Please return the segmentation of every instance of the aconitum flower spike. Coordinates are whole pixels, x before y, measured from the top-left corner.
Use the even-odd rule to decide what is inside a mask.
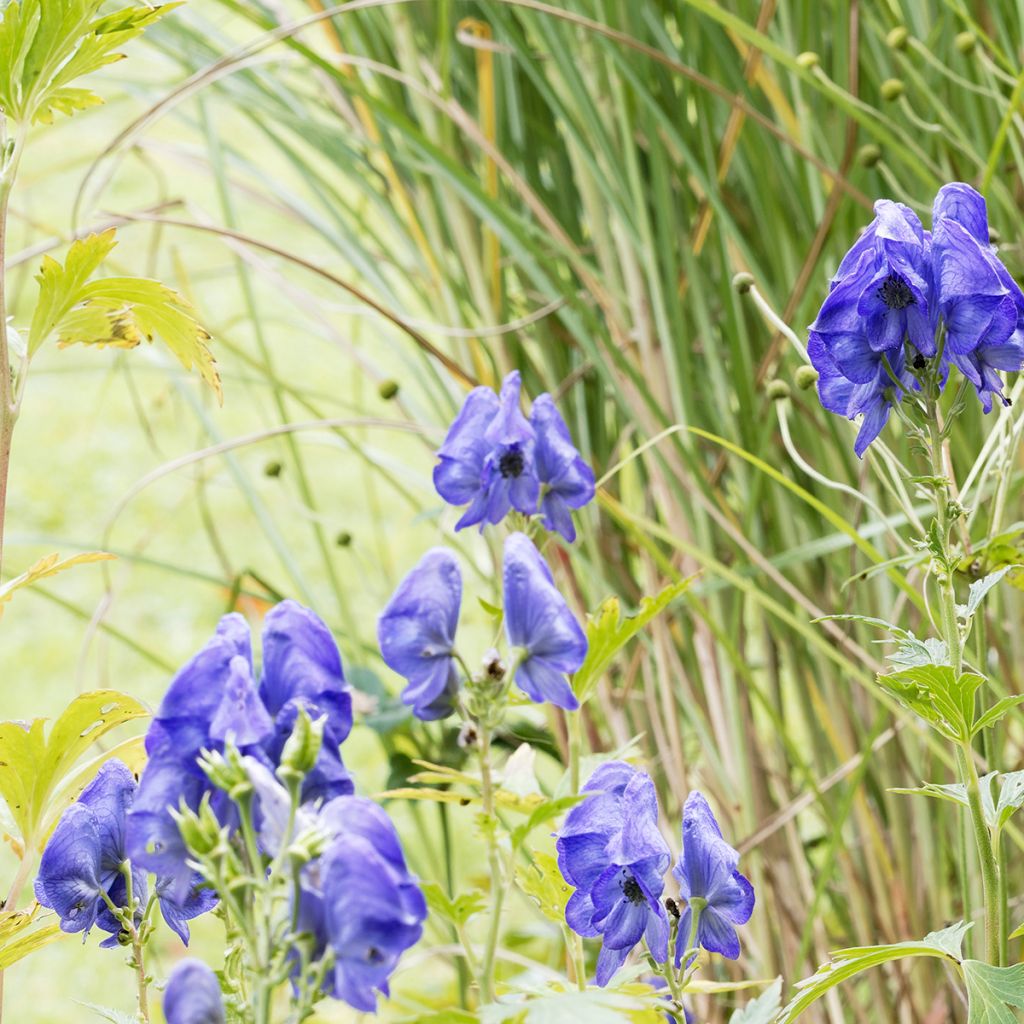
[[[571,513],[589,503],[595,495],[595,482],[593,470],[583,459],[573,443],[568,428],[549,394],[541,394],[532,403],[530,421],[536,436],[534,454],[536,471],[541,487],[541,503],[542,521],[546,529],[560,534],[569,544],[575,540],[576,532]]]
[[[196,889],[196,877],[188,863],[188,853],[173,815],[182,803],[195,812],[207,794],[213,811],[225,827],[237,825],[237,811],[225,793],[215,789],[197,762],[201,751],[222,752],[229,741],[244,755],[252,755],[276,767],[301,709],[312,719],[324,718],[323,740],[314,766],[303,781],[303,800],[328,799],[353,792],[353,784],[338,752],[352,725],[351,691],[345,679],[339,653],[329,629],[316,614],[293,601],[284,601],[267,613],[262,634],[263,672],[256,686],[248,623],[237,613],[223,617],[212,639],[175,675],[146,735],[149,759],[128,818],[127,851],[133,861],[158,875],[158,891],[175,904],[167,919],[173,928],[205,897]]]
[[[686,950],[692,928],[693,912],[691,901],[703,900],[703,906],[699,913],[695,945],[733,960],[739,956],[740,948],[736,927],[747,922],[753,912],[755,897],[752,885],[737,869],[739,854],[724,839],[713,812],[702,794],[694,790],[688,797],[684,806],[682,830],[682,851],[672,873],[679,883],[681,897],[688,903],[679,920],[674,961],[678,967]]]
[[[566,676],[580,668],[585,658],[588,644],[584,632],[555,585],[549,568],[532,541],[522,533],[512,533],[505,542],[503,572],[504,620],[506,635],[510,647],[519,649],[518,656],[514,655],[515,682],[533,701],[550,703],[568,710],[576,710],[579,705]]]
[[[603,939],[597,967],[597,983],[605,986],[643,937],[656,961],[663,964],[668,958],[669,923],[661,899],[664,875],[672,857],[658,826],[658,810],[653,782],[646,773],[623,762],[611,762],[598,768],[581,790],[587,798],[571,809],[556,842],[560,872],[575,889],[566,907],[566,923],[580,935]]]
[[[178,962],[171,972],[166,985],[163,1001],[164,1016],[168,1024],[225,1024],[225,1013],[220,986],[215,974],[205,963],[193,958],[187,958]]]
[[[453,712],[460,677],[453,651],[462,595],[462,579],[457,560],[447,549],[435,548],[428,552],[402,581],[385,608],[378,622],[378,639],[384,662],[408,681],[401,698],[423,721],[445,718]]]

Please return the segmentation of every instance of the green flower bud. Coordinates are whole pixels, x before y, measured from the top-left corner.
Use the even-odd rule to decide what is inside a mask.
[[[379,397],[385,401],[393,399],[398,394],[400,387],[399,382],[389,379],[381,382],[378,388]]]
[[[817,66],[820,64],[820,56],[816,53],[812,51],[806,51],[799,54],[796,58],[796,62],[800,67],[808,70]]]
[[[198,813],[183,803],[176,811],[172,808],[170,812],[176,821],[183,840],[190,851],[199,857],[210,856],[221,844],[222,832],[220,824],[210,807],[208,795],[204,795]]]
[[[746,294],[755,285],[755,278],[748,272],[745,271],[735,274],[732,280],[732,287],[740,294]]]
[[[277,774],[283,780],[292,779],[301,780],[311,771],[317,760],[322,745],[326,716],[321,716],[314,722],[304,708],[300,707],[291,733],[283,748]]]
[[[813,366],[807,365],[803,365],[797,369],[794,375],[794,381],[797,387],[801,390],[808,390],[816,384],[819,376],[818,372]]]
[[[204,751],[199,760],[200,766],[214,786],[225,791],[236,801],[252,792],[253,787],[238,751],[233,745],[228,745],[224,754],[214,751]]]
[[[976,47],[977,40],[975,36],[972,32],[966,31],[955,35],[954,44],[957,50],[963,55],[968,56],[972,54]]]
[[[781,401],[789,398],[791,393],[789,385],[784,380],[778,379],[773,379],[766,385],[766,393],[769,399],[773,401]]]
[[[892,49],[901,51],[906,48],[909,35],[908,30],[903,26],[896,26],[887,34],[886,41],[887,45]]]
[[[867,168],[871,168],[877,165],[882,156],[882,151],[878,145],[871,143],[863,145],[857,152],[856,157],[858,163]]]
[[[888,102],[894,101],[903,95],[905,91],[905,84],[899,79],[892,78],[883,82],[880,87],[880,93],[883,99]]]

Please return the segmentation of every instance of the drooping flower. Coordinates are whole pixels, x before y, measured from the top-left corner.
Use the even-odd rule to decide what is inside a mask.
[[[439,462],[434,471],[435,488],[444,500],[455,506],[470,505],[456,525],[456,531],[472,525],[500,522],[512,507],[528,516],[537,509],[539,486],[533,464],[534,431],[519,409],[520,379],[519,371],[513,371],[503,381],[500,397],[484,385],[471,391],[438,452]]]
[[[974,384],[985,413],[991,410],[994,396],[1006,403],[998,371],[1018,371],[1024,361],[1024,295],[990,245],[985,199],[965,183],[951,183],[939,190],[933,208],[933,243],[937,302],[946,326],[946,341],[944,356]]]
[[[684,807],[682,831],[682,851],[672,873],[679,883],[681,897],[688,903],[679,920],[674,961],[678,967],[686,950],[692,928],[695,901],[700,901],[695,945],[733,960],[739,956],[740,948],[736,927],[748,922],[754,907],[755,897],[752,885],[737,869],[739,854],[724,839],[715,817],[703,795],[695,790],[688,797]]]
[[[587,651],[587,641],[583,630],[554,584],[550,569],[531,540],[522,533],[512,533],[505,542],[503,572],[504,616],[505,631],[510,647],[520,649],[519,656],[514,655],[515,681],[533,701],[552,703],[569,711],[578,708],[578,702],[566,677],[582,665]]]
[[[178,962],[171,972],[166,985],[163,1001],[163,1010],[167,1024],[225,1024],[225,1012],[220,986],[214,972],[204,962],[191,958],[187,958]]]
[[[128,862],[126,827],[137,789],[135,777],[123,762],[113,759],[105,763],[77,800],[63,813],[43,853],[34,889],[39,903],[58,912],[62,931],[87,933],[94,926],[111,934],[100,945],[113,948],[122,926],[107,904],[104,893],[116,907],[127,908],[127,880],[123,871]],[[168,890],[169,880],[157,874],[156,889],[162,914],[170,927],[187,943],[189,935],[187,921],[213,908],[216,902],[215,894],[199,887],[198,879],[190,875],[191,884],[179,902]],[[139,864],[131,863],[132,897],[140,907],[146,903],[146,875]]]
[[[406,679],[408,683],[402,694],[403,702],[412,707],[416,716],[424,720],[432,720],[446,717],[454,712],[454,699],[459,687],[460,677],[453,650],[462,594],[462,581],[457,559],[445,549],[437,548],[429,551],[403,580],[388,603],[378,622],[378,638],[382,655],[387,665]]]
[[[663,877],[672,856],[659,830],[657,802],[653,782],[647,774],[623,762],[610,762],[598,768],[581,790],[588,798],[571,809],[556,842],[560,872],[575,889],[566,907],[566,921],[579,935],[603,939],[597,967],[597,983],[605,986],[643,936],[657,963],[667,961],[669,925],[661,899],[664,885]]]
[[[532,403],[530,421],[536,436],[534,454],[537,477],[541,485],[541,503],[542,521],[546,529],[560,534],[567,542],[572,543],[577,535],[570,510],[581,508],[593,499],[595,492],[594,473],[573,444],[569,430],[549,394],[541,394]]]
[[[205,794],[222,825],[234,827],[238,813],[225,793],[214,788],[197,762],[201,751],[222,751],[229,741],[242,752],[276,766],[301,707],[313,720],[326,716],[324,739],[315,765],[304,781],[303,799],[325,799],[352,792],[353,786],[338,749],[352,727],[351,695],[335,643],[327,627],[314,613],[292,601],[284,601],[267,614],[263,631],[263,671],[257,687],[253,670],[249,626],[239,614],[224,616],[213,638],[175,675],[146,735],[146,748],[150,758],[142,776],[139,792],[129,814],[127,846],[132,861],[150,869],[162,880],[163,892],[183,910],[196,893],[196,877],[188,863],[187,851],[172,813],[182,803],[195,812]]]

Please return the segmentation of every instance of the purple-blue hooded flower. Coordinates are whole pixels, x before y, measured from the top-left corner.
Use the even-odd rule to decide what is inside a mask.
[[[301,707],[314,719],[326,716],[324,739],[317,762],[303,783],[304,800],[327,799],[352,792],[353,786],[338,749],[352,727],[351,692],[344,678],[339,653],[328,628],[314,613],[293,601],[284,601],[268,613],[263,627],[263,672],[258,687],[253,672],[249,626],[240,614],[224,616],[213,638],[175,675],[147,733],[146,746],[150,759],[142,776],[139,792],[128,817],[128,853],[133,861],[158,874],[158,888],[176,908],[167,919],[172,928],[197,900],[196,878],[172,813],[182,803],[196,811],[204,795],[209,794],[212,809],[224,826],[236,825],[236,812],[227,795],[213,787],[197,762],[202,750],[222,751],[229,740],[242,752],[275,766]]]
[[[225,1024],[225,1013],[220,986],[214,972],[204,963],[196,959],[188,958],[178,962],[171,972],[166,985],[163,1001],[163,1010],[167,1024]]]
[[[568,543],[572,543],[577,535],[570,510],[581,508],[593,499],[595,492],[595,482],[593,470],[583,459],[573,444],[570,433],[551,396],[545,393],[535,399],[532,406],[530,420],[536,435],[534,454],[536,474],[541,485],[541,502],[542,522],[546,529],[560,534]]]
[[[753,886],[737,869],[739,854],[724,839],[713,813],[702,794],[694,790],[688,797],[684,806],[682,830],[682,851],[672,873],[679,883],[681,898],[688,903],[679,920],[675,953],[675,964],[679,967],[692,931],[693,909],[690,901],[704,900],[699,914],[695,945],[730,959],[736,959],[741,951],[735,927],[748,921],[753,911],[755,900]]]
[[[573,930],[585,937],[602,937],[602,947],[597,966],[597,984],[605,986],[643,936],[657,963],[667,961],[669,924],[660,898],[664,888],[663,876],[670,862],[670,852],[658,828],[658,810],[653,782],[647,774],[623,762],[611,762],[598,768],[581,790],[588,798],[570,810],[556,843],[560,871],[567,882],[576,887],[566,907],[566,921]]]
[[[402,581],[385,608],[378,622],[378,639],[384,662],[409,682],[402,694],[403,702],[412,707],[416,716],[424,720],[444,718],[453,713],[460,677],[453,651],[462,595],[462,580],[457,560],[447,549],[435,548],[428,552]]]
[[[944,356],[973,383],[986,413],[991,410],[994,395],[1005,403],[999,371],[1018,371],[1024,361],[1024,295],[990,245],[985,199],[965,183],[951,183],[939,190],[933,208],[933,242],[937,303],[946,325],[947,333]]]
[[[510,648],[520,648],[520,654],[515,657],[515,681],[533,701],[550,703],[568,710],[576,710],[579,705],[566,676],[579,668],[585,659],[588,645],[584,632],[555,585],[549,568],[532,541],[522,533],[512,533],[505,542],[503,573],[504,613],[505,631]]]
[[[35,888],[38,903],[57,911],[62,931],[87,933],[95,925],[112,936],[100,944],[105,947],[115,947],[122,926],[106,904],[103,893],[119,908],[127,906],[127,884],[123,869],[128,860],[127,819],[136,795],[137,781],[124,763],[116,759],[105,762],[75,803],[63,813],[43,853]],[[157,875],[157,894],[164,919],[187,945],[189,934],[187,921],[213,908],[216,902],[215,893],[199,888],[198,879],[189,872],[189,885],[179,903],[168,891],[169,880]],[[133,899],[142,906],[146,901],[146,875],[139,865],[131,864]]]
[[[456,531],[475,524],[499,523],[512,507],[529,516],[537,510],[539,486],[533,463],[534,431],[519,408],[520,374],[514,370],[504,379],[499,397],[491,389],[481,386],[470,392],[438,452],[439,462],[434,471],[435,488],[444,500],[455,506],[470,505],[456,525]]]

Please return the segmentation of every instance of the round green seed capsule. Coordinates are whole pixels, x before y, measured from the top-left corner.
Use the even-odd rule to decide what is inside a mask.
[[[748,272],[745,271],[736,273],[732,279],[732,286],[739,294],[746,294],[755,285],[755,278]]]
[[[807,365],[803,365],[797,369],[794,375],[794,381],[797,387],[801,390],[808,390],[816,384],[819,376],[818,372],[813,366]]]
[[[905,90],[905,85],[901,80],[893,78],[885,81],[881,84],[880,91],[882,98],[886,101],[890,102],[896,100],[904,94]]]
[[[780,379],[773,379],[766,385],[766,393],[769,399],[773,401],[781,401],[790,397],[791,392],[788,383]]]

